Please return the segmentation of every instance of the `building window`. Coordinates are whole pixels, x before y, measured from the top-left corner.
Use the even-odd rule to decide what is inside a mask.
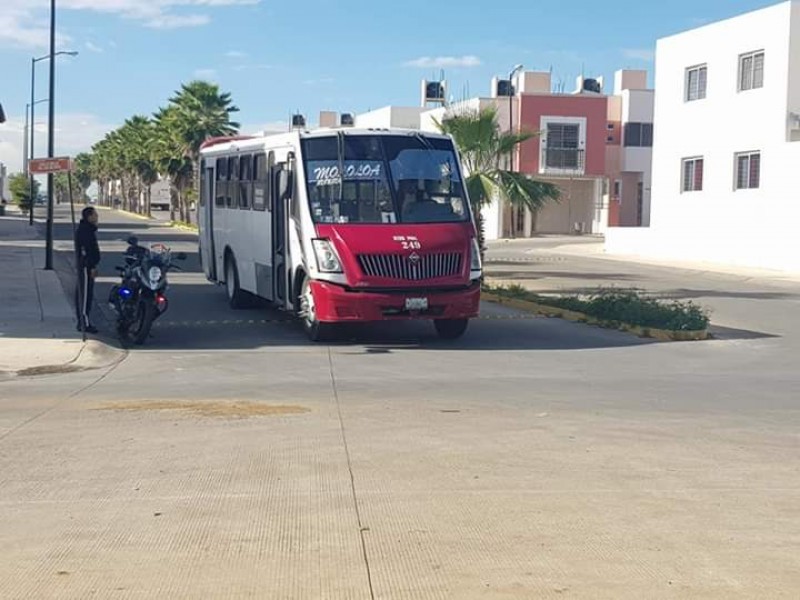
[[[744,189],[755,189],[760,187],[760,152],[737,153],[735,157],[736,163],[736,185],[735,189],[739,190]]]
[[[580,131],[580,124],[555,123],[547,123],[546,146],[546,164],[547,168],[564,169],[578,169],[580,165],[579,149]]]
[[[706,98],[707,80],[707,65],[701,65],[686,69],[686,87],[685,98],[687,102],[694,101]]]
[[[739,91],[743,91],[762,88],[764,79],[764,51],[758,51],[739,56]]]
[[[653,123],[637,123],[631,122],[625,124],[624,131],[624,146],[629,147],[652,147],[653,143]]]
[[[691,158],[683,159],[682,164],[682,192],[687,192],[702,191],[703,187],[703,176],[704,158]]]
[[[613,198],[618,201],[620,201],[622,193],[622,180],[614,180],[613,191]]]

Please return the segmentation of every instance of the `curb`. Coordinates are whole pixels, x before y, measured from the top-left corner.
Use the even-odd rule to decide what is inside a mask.
[[[194,225],[190,225],[183,223],[174,221],[170,221],[169,226],[176,229],[189,232],[196,233],[200,232],[198,226]]]
[[[97,209],[122,213],[128,216],[142,220],[147,221],[156,221],[155,217],[150,217],[136,213],[120,209],[110,207],[102,206],[93,206]]]
[[[528,312],[554,318],[560,318],[568,321],[593,325],[608,329],[614,329],[633,334],[639,337],[654,339],[664,342],[679,341],[704,341],[710,338],[708,329],[697,331],[682,331],[668,330],[638,326],[625,323],[615,323],[604,321],[580,312],[544,305],[528,300],[509,298],[489,292],[481,292],[481,299],[490,302],[507,306]]]
[[[58,365],[45,365],[9,372],[10,376],[23,377],[33,377],[46,375],[67,374],[99,369],[115,366],[123,361],[129,355],[126,351],[117,349],[97,340],[88,340],[83,343],[76,357],[69,362]]]

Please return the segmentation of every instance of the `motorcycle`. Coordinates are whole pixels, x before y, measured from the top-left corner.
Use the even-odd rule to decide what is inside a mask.
[[[140,345],[148,338],[153,322],[166,312],[169,303],[165,294],[168,286],[167,274],[171,269],[182,270],[172,263],[173,255],[169,247],[162,244],[155,244],[147,248],[140,246],[136,237],[132,236],[127,241],[128,247],[125,253],[125,266],[116,266],[121,275],[121,283],[113,286],[109,295],[109,305],[117,317],[116,325],[118,334],[124,339],[132,339],[135,344]],[[174,255],[174,260],[186,260],[186,253],[178,253]]]

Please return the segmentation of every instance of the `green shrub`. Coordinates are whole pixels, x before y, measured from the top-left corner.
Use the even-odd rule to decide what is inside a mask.
[[[701,331],[707,328],[710,322],[708,311],[690,301],[665,301],[646,296],[641,291],[626,289],[602,289],[584,296],[573,295],[561,296],[542,296],[529,291],[518,285],[505,287],[485,286],[485,290],[505,297],[529,300],[540,304],[582,313],[607,323],[625,323],[630,325],[675,331]]]

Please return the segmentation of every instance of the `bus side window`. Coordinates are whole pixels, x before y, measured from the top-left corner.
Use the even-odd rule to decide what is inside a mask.
[[[239,162],[238,157],[228,157],[228,191],[226,196],[227,206],[230,208],[237,208],[238,204],[238,168]]]
[[[263,152],[253,156],[253,210],[264,211],[267,205],[268,183],[268,171],[266,165],[266,156]]]
[[[226,206],[227,186],[227,158],[218,158],[216,162],[216,184],[215,207],[222,208]]]
[[[245,155],[240,157],[239,162],[239,208],[245,210],[249,210],[250,207],[252,172],[252,155]]]

